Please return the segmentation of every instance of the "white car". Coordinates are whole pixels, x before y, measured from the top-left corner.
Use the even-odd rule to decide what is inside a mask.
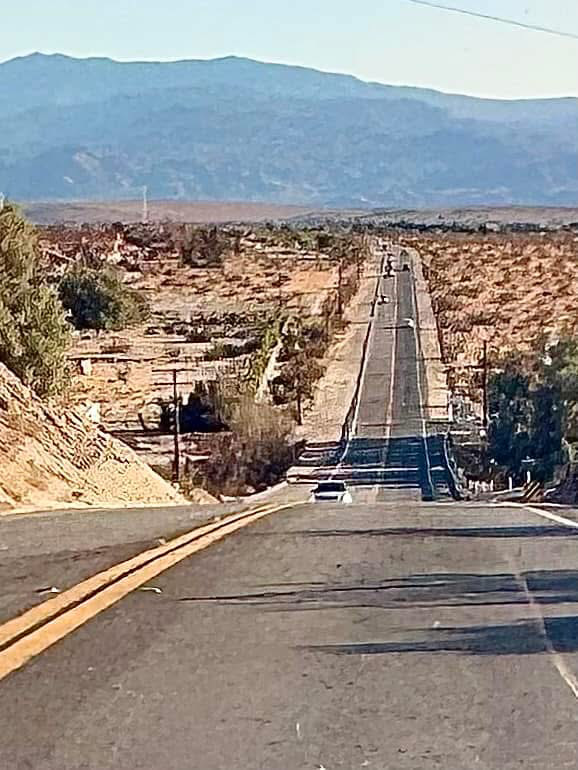
[[[330,502],[344,504],[350,504],[353,502],[351,494],[344,482],[334,481],[320,482],[312,494],[311,498],[311,502]]]

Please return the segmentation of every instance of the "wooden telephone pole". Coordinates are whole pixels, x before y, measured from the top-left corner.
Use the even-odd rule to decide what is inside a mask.
[[[180,410],[178,389],[177,376],[177,370],[173,368],[173,394],[174,416],[174,427],[173,431],[174,445],[174,450],[173,471],[174,481],[178,483],[180,480]]]
[[[485,430],[487,431],[489,423],[489,416],[488,373],[488,342],[484,339],[483,346],[483,356],[482,360],[483,378],[482,388],[483,392],[483,425]]]
[[[341,319],[343,312],[343,297],[342,293],[343,275],[343,263],[341,258],[339,259],[338,274],[338,286],[337,290],[338,296],[338,314]]]

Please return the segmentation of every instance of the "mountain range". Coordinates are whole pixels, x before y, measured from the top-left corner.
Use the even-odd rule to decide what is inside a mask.
[[[236,57],[172,62],[118,62],[103,58],[77,59],[62,55],[33,54],[0,64],[0,191],[17,200],[135,199],[144,185],[155,199],[223,201],[263,201],[331,207],[404,207],[521,204],[566,206],[578,204],[578,98],[505,101],[482,99],[410,87],[390,86],[300,67],[264,63]]]

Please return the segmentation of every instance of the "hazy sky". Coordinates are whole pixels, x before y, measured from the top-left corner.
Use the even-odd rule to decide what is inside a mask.
[[[1,14],[0,61],[34,51],[66,53],[77,56],[108,56],[122,60],[152,59],[210,58],[234,54],[263,60],[305,65],[329,71],[350,73],[365,79],[388,83],[426,86],[448,91],[487,96],[508,97],[578,95],[578,40],[558,37],[415,5],[405,0],[25,0],[19,3],[9,2]],[[578,0],[440,0],[449,5],[578,33]]]

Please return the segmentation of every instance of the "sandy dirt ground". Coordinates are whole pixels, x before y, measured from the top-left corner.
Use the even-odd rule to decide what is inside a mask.
[[[311,213],[311,207],[285,206],[266,203],[232,202],[201,202],[151,201],[148,205],[148,219],[152,222],[168,221],[198,223],[222,223],[234,221],[253,222],[290,218]],[[37,224],[47,224],[63,222],[86,223],[115,222],[141,222],[143,213],[143,201],[79,202],[66,203],[50,202],[27,202],[23,207],[28,217]]]
[[[122,430],[139,427],[138,416],[152,414],[159,399],[172,399],[171,370],[178,369],[179,392],[186,397],[195,382],[230,377],[243,377],[247,362],[246,357],[211,361],[205,360],[205,355],[214,346],[211,341],[197,342],[189,336],[192,318],[234,314],[230,335],[242,338],[248,333],[242,326],[251,327],[257,316],[289,309],[302,317],[317,315],[328,294],[336,286],[336,270],[327,262],[300,261],[291,256],[272,260],[263,255],[258,258],[251,256],[230,257],[222,270],[181,267],[175,260],[133,275],[129,282],[149,298],[152,314],[150,320],[142,326],[118,333],[111,332],[77,335],[71,354],[75,370],[73,404],[98,404],[103,427],[110,430]]]
[[[361,363],[362,349],[370,317],[376,284],[376,275],[378,271],[381,257],[374,255],[367,263],[358,291],[345,312],[345,318],[348,324],[345,330],[337,338],[324,362],[327,370],[316,386],[313,400],[306,408],[304,414],[304,425],[298,428],[298,436],[314,442],[335,441],[340,439],[343,426],[354,396],[357,379]]]
[[[426,402],[425,411],[427,419],[432,422],[447,422],[450,399],[446,367],[443,361],[438,327],[427,282],[424,275],[422,262],[418,251],[412,250],[413,271],[415,278],[418,328],[422,353],[424,360],[424,367],[426,384],[425,391]]]
[[[0,513],[11,513],[17,510],[88,506],[109,507],[145,504],[176,504],[184,501],[174,488],[158,476],[126,446],[97,429],[77,413],[40,400],[5,367],[0,364]]]
[[[578,237],[572,231],[546,234],[512,234],[472,235],[460,234],[405,236],[401,242],[416,249],[421,256],[440,332],[444,361],[453,368],[455,379],[468,378],[468,367],[480,365],[485,341],[490,359],[513,353],[521,353],[539,350],[548,341],[554,341],[564,335],[576,335],[578,331]]]

